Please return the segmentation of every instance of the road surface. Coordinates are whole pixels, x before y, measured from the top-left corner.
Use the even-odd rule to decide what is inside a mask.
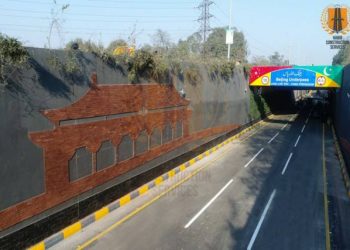
[[[180,177],[168,180],[163,185],[153,189],[146,195],[137,198],[127,205],[118,209],[80,232],[57,245],[52,249],[75,249],[79,246],[88,249],[190,249],[268,249],[272,250],[291,249],[326,249],[325,191],[323,171],[323,125],[319,120],[309,116],[311,110],[304,110],[298,114],[276,115],[266,121],[262,127],[247,134],[193,165],[182,174],[181,179],[195,170],[201,169],[199,173],[171,191],[165,191],[178,181]],[[141,207],[148,202],[147,206]]]

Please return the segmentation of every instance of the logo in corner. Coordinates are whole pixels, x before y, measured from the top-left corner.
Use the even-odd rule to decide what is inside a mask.
[[[346,35],[346,34],[350,32],[350,9],[348,6],[344,5],[332,5],[325,8],[322,13],[321,20],[322,26],[325,31],[331,35],[336,34]]]

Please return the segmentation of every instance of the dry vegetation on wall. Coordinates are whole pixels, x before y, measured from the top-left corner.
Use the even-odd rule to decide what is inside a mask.
[[[17,39],[6,36],[0,33],[0,86],[5,86],[8,84],[7,80],[11,75],[14,71],[20,68],[27,62],[28,58],[28,54],[26,50],[22,45]]]

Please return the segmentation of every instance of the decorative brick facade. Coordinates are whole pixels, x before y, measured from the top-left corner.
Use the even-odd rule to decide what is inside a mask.
[[[189,120],[192,112],[188,107],[190,102],[182,98],[172,85],[149,84],[129,85],[131,84],[98,85],[94,82],[87,94],[78,101],[67,107],[53,110],[46,110],[42,112],[55,126],[54,130],[30,133],[29,136],[33,143],[44,149],[45,175],[45,193],[8,208],[0,212],[0,230],[3,230],[81,194],[109,181],[157,157],[189,142],[235,129],[237,125],[224,126],[205,130],[189,135]],[[142,131],[146,131],[149,138],[156,127],[162,131],[167,124],[171,125],[174,131],[178,122],[182,123],[183,132],[181,136],[161,145],[148,149],[145,153],[135,156],[128,160],[117,162],[112,166],[97,172],[96,163],[96,153],[104,141],[110,141],[117,149],[123,135],[129,135],[134,142]],[[86,177],[70,182],[68,163],[73,156],[76,150],[84,146],[93,154],[92,161],[92,173]]]

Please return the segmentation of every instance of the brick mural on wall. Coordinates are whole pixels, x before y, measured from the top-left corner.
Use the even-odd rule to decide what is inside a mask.
[[[53,130],[29,133],[29,136],[33,143],[43,149],[45,166],[45,193],[8,208],[0,212],[0,230],[7,228],[64,202],[111,180],[143,164],[177,148],[189,142],[234,129],[239,126],[231,125],[213,128],[190,134],[189,129],[189,121],[192,113],[189,107],[190,102],[180,96],[173,85],[147,84],[127,84],[97,85],[96,76],[93,76],[91,88],[81,99],[67,107],[51,110],[45,110],[41,113],[55,125]]]

